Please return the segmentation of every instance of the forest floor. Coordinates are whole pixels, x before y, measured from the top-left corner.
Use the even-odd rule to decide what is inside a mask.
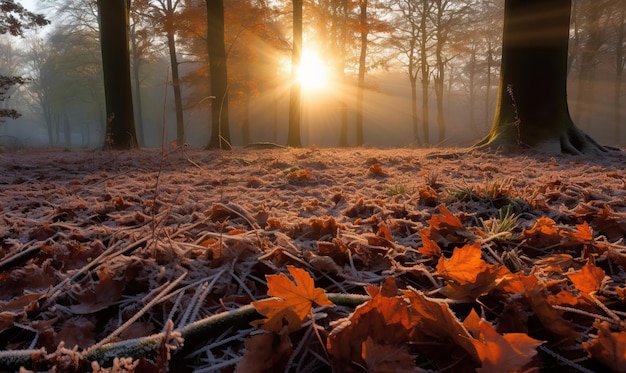
[[[626,371],[626,151],[602,157],[554,156],[537,154],[505,155],[471,152],[453,158],[454,149],[305,149],[235,149],[229,152],[174,149],[165,155],[158,151],[43,151],[0,153],[0,370],[111,371],[290,372],[335,372],[475,371]]]

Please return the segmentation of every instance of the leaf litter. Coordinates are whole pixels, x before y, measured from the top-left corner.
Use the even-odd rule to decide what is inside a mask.
[[[602,158],[529,154],[510,156],[471,152],[460,158],[429,158],[430,151],[405,149],[324,149],[310,148],[207,152],[176,149],[165,155],[158,151],[106,152],[97,151],[0,153],[0,363],[5,371],[19,369],[108,372],[157,371],[237,372],[291,371],[295,372],[518,371],[624,371],[626,356],[626,174],[624,153]]]

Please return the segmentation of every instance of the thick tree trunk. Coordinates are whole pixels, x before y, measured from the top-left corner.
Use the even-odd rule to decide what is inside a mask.
[[[207,14],[207,45],[208,53],[211,95],[214,96],[211,107],[211,137],[206,149],[230,149],[229,112],[227,64],[227,59],[224,38],[224,5],[223,0],[206,0]]]
[[[103,70],[108,131],[110,138],[110,146],[116,149],[129,149],[138,147],[134,119],[130,67],[129,38],[129,0],[98,0],[98,6]]]
[[[367,12],[368,0],[360,0],[359,3],[360,12],[359,19],[359,23],[361,31],[360,37],[361,43],[360,50],[358,76],[358,84],[356,100],[356,146],[364,146],[363,113],[363,104],[365,84],[366,62],[368,37],[367,26]]]
[[[301,119],[301,85],[297,78],[297,70],[301,62],[302,46],[302,9],[303,5],[302,0],[293,0],[293,40],[292,63],[292,82],[290,94],[289,111],[289,124],[287,145],[293,147],[301,147],[300,125]]]
[[[490,134],[477,145],[500,148],[536,147],[549,151],[557,151],[578,154],[590,151],[605,151],[574,125],[569,113],[566,93],[567,59],[571,4],[571,0],[506,0],[505,7],[501,76],[495,116]]]

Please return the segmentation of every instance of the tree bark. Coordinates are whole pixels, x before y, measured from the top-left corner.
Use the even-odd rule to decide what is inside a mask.
[[[425,147],[429,147],[429,103],[428,105],[429,95],[430,67],[429,68],[427,52],[428,50],[427,25],[428,13],[430,10],[429,0],[422,0],[422,11],[420,23],[420,63],[421,75],[422,97],[422,117],[423,139],[423,143]]]
[[[289,124],[287,145],[293,147],[301,147],[300,125],[301,119],[301,85],[297,78],[297,70],[301,62],[302,46],[302,10],[303,4],[302,0],[293,0],[293,39],[292,62],[292,83],[290,92],[289,113]]]
[[[223,0],[206,0],[207,14],[207,45],[208,53],[211,95],[213,96],[211,108],[211,126],[212,130],[211,135],[207,149],[231,149],[229,125],[229,107],[227,67],[227,59],[224,38],[224,5]]]
[[[133,100],[135,107],[135,121],[138,140],[138,145],[144,147],[145,143],[142,102],[140,72],[141,58],[138,49],[136,33],[131,29],[130,39],[131,43],[132,66],[134,89],[134,96]]]
[[[174,8],[171,0],[167,0],[165,12],[166,21],[165,28],[170,60],[174,98],[176,118],[176,131],[177,135],[176,142],[177,146],[184,146],[186,141],[185,137],[184,118],[179,73],[177,53],[176,48],[174,18]]]
[[[356,146],[364,146],[363,113],[363,104],[365,84],[366,63],[368,36],[367,13],[368,0],[360,0],[359,3],[360,13],[359,18],[360,32],[360,39],[361,43],[360,50],[358,76],[358,83],[356,101]]]
[[[116,149],[129,149],[138,147],[134,118],[131,82],[130,69],[129,36],[129,14],[130,0],[98,0],[98,6],[103,70],[108,131],[110,138],[108,145]]]
[[[571,0],[506,0],[505,5],[501,74],[496,110],[490,134],[476,145],[485,147],[510,149],[529,147],[539,148],[551,152],[563,152],[577,154],[588,152],[606,151],[575,126],[570,116],[567,101],[566,87],[569,29],[571,9]]]

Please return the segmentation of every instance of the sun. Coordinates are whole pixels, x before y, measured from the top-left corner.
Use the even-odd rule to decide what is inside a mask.
[[[315,51],[308,50],[304,50],[302,54],[300,65],[297,71],[297,78],[304,90],[317,90],[325,88],[328,83],[328,67]]]

